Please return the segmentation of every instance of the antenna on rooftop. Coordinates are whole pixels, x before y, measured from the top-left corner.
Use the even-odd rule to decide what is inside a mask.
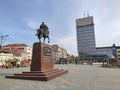
[[[85,9],[84,11],[84,18],[85,16]]]
[[[87,11],[87,17],[89,17],[89,11]]]
[[[0,53],[2,49],[2,47],[3,38],[10,36],[8,35],[1,35],[0,37],[1,41],[0,46]]]

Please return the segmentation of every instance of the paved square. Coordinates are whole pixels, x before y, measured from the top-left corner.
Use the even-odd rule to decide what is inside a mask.
[[[0,69],[0,89],[5,90],[120,90],[120,69],[110,68],[101,68],[100,65],[93,65],[92,67],[89,65],[81,65],[70,64],[66,65],[56,65],[53,67],[61,69],[69,70],[69,73],[66,74],[56,78],[47,82],[43,81],[37,81],[25,80],[11,79],[7,79],[6,80],[5,75],[16,73],[20,73],[24,71],[30,71],[30,68],[28,67],[23,68],[9,69]]]

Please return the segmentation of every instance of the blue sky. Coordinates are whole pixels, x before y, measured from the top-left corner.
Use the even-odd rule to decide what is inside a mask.
[[[32,46],[34,42],[38,41],[37,37],[35,36],[36,32],[35,30],[39,27],[42,21],[44,21],[46,25],[47,24],[49,28],[50,36],[51,41],[50,44],[57,44],[67,49],[69,54],[77,55],[76,34],[76,24],[75,20],[79,18],[83,18],[84,16],[84,12],[85,12],[87,17],[87,12],[89,12],[89,15],[94,17],[95,29],[96,45],[97,47],[106,46],[111,46],[114,42],[116,45],[120,45],[120,20],[119,15],[120,17],[120,10],[119,12],[120,4],[119,6],[120,1],[118,0],[67,0],[0,0],[0,35],[9,35],[9,37],[7,37],[3,40],[3,44],[14,43],[24,43],[30,46]]]

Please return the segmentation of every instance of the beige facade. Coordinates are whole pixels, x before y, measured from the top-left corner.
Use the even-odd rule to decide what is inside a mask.
[[[93,16],[84,18],[76,19],[76,26],[83,26],[93,24],[93,17],[91,17]]]
[[[58,47],[58,53],[60,58],[67,58],[67,50],[61,47]]]
[[[67,58],[67,50],[66,49],[61,47],[57,45],[52,45],[53,50],[53,54],[54,62],[58,61],[59,60],[61,59],[59,58]]]
[[[120,47],[118,48],[117,49],[117,55],[120,60]]]

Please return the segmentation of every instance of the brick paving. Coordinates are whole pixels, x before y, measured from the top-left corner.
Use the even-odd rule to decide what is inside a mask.
[[[103,68],[99,66],[101,65],[93,65],[92,67],[89,65],[81,65],[70,64],[66,65],[56,65],[53,67],[61,69],[69,70],[69,73],[63,75],[52,80],[46,82],[44,81],[37,81],[25,80],[11,79],[7,79],[6,80],[5,75],[17,73],[20,73],[24,71],[30,71],[30,68],[28,67],[23,68],[7,69],[0,69],[0,90],[120,90],[120,69],[112,68]]]

